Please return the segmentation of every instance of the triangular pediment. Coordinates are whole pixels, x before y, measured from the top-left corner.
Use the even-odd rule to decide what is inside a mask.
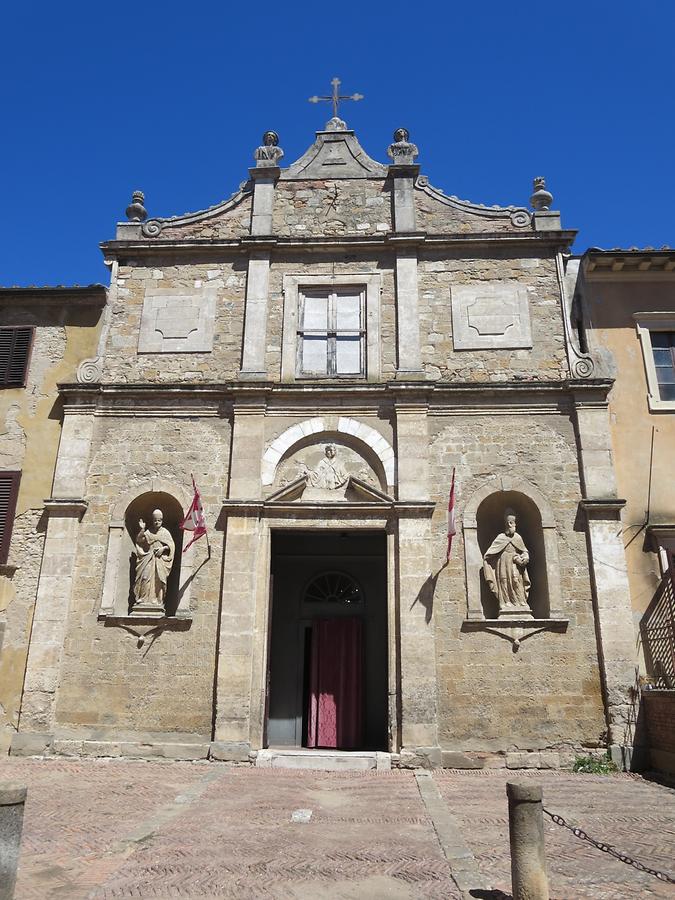
[[[269,495],[266,500],[266,504],[278,503],[282,504],[302,500],[343,503],[357,502],[389,505],[394,502],[393,498],[370,484],[354,476],[350,476],[341,490],[318,490],[309,485],[309,479],[307,475],[303,475],[280,488]]]
[[[390,503],[394,501],[392,497],[374,487],[370,484],[354,476],[350,476],[347,486],[346,495],[346,499],[352,499],[363,500],[376,503]]]
[[[388,171],[388,167],[375,161],[364,151],[355,135],[354,131],[348,129],[341,119],[332,119],[328,122],[325,130],[317,132],[315,141],[302,157],[281,172],[281,180],[375,178],[386,178]]]
[[[286,502],[295,500],[302,496],[302,494],[308,482],[308,477],[303,475],[269,495],[266,502]]]

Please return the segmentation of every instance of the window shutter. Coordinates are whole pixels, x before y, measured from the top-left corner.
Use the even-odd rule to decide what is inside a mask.
[[[9,551],[21,475],[21,471],[2,471],[0,475],[0,565],[6,564]]]
[[[0,328],[0,385],[13,386],[21,386],[25,384],[26,374],[33,333],[33,327],[22,327],[20,328]]]

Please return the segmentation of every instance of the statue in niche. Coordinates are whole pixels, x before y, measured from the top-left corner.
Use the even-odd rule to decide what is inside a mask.
[[[329,443],[325,448],[325,455],[316,466],[314,469],[305,471],[308,481],[308,485],[314,488],[329,490],[336,490],[347,483],[349,476],[342,465],[336,458],[336,447]]]
[[[254,154],[257,167],[264,167],[277,166],[280,160],[284,155],[284,151],[278,146],[279,138],[278,134],[273,131],[266,131],[263,136],[263,144],[257,148]]]
[[[531,584],[526,567],[531,558],[522,538],[516,531],[516,516],[512,509],[506,509],[504,516],[504,531],[495,538],[483,557],[483,571],[488,586],[497,599],[499,606],[499,615],[531,614],[531,610],[527,602]]]
[[[174,560],[175,552],[175,543],[169,531],[163,525],[163,512],[156,508],[152,513],[152,523],[148,528],[143,519],[139,519],[139,531],[135,542],[136,564],[133,593],[134,593],[134,610],[163,610],[168,580]]]

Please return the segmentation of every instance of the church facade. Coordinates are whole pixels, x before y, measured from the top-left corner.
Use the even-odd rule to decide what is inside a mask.
[[[298,748],[374,751],[405,765],[553,767],[610,745],[619,755],[629,742],[636,655],[607,411],[611,378],[595,377],[591,357],[581,350],[571,324],[572,288],[564,260],[575,233],[563,228],[542,180],[536,180],[531,209],[483,207],[443,194],[419,172],[417,149],[403,128],[395,133],[386,165],[369,157],[345,122],[334,116],[302,157],[284,168],[277,134],[267,132],[245,184],[228,200],[201,212],[170,218],[149,218],[137,193],[114,239],[101,245],[112,275],[96,354],[80,364],[75,381],[59,384],[63,423],[51,495],[46,502],[44,546],[18,722],[10,752],[212,758],[272,764],[275,750]],[[184,548],[190,536],[179,527],[193,499],[192,477],[200,492],[209,535]],[[456,531],[448,554],[448,499],[454,471]]]

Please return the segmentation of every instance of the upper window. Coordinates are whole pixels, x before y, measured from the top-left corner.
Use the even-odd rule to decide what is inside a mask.
[[[348,274],[284,274],[283,279],[283,326],[281,368],[281,378],[283,382],[307,379],[364,379],[370,382],[379,382],[381,375],[380,344],[380,300],[382,277],[380,272],[363,272]]]
[[[675,313],[671,312],[643,312],[634,315],[637,325],[637,330],[641,343],[648,390],[648,404],[651,411],[675,411]]]
[[[21,327],[13,328],[1,327],[0,332],[0,386],[8,386],[12,387],[25,385],[29,357],[32,341],[33,327]]]
[[[675,331],[650,331],[650,338],[660,399],[664,401],[675,401]]]
[[[365,331],[363,327],[365,299],[365,290],[350,288],[300,290],[297,369],[297,376],[315,377],[342,376],[361,377],[365,376]]]
[[[0,565],[6,565],[9,551],[21,473],[20,471],[0,471]]]

